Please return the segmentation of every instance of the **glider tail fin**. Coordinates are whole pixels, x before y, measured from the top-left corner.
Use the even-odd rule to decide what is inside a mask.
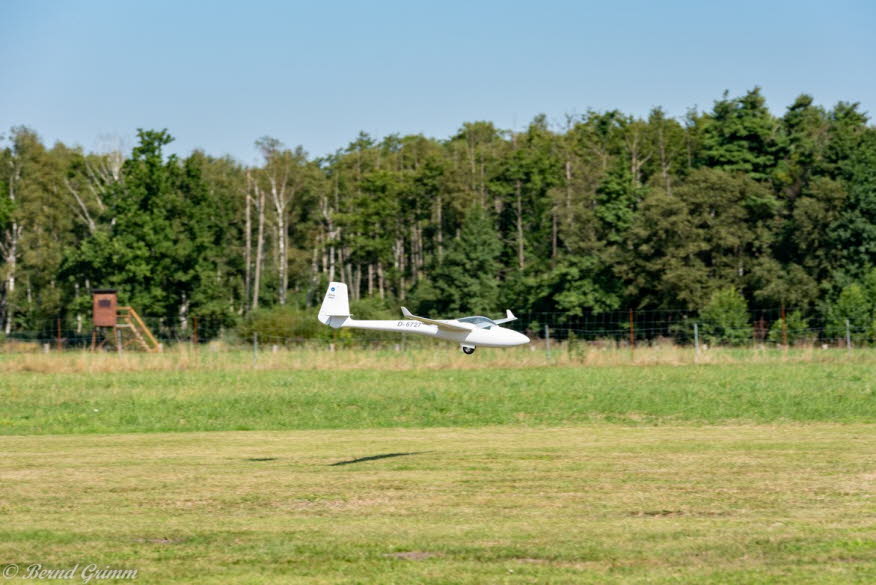
[[[350,313],[347,286],[343,283],[337,282],[331,282],[328,287],[318,314],[319,321],[335,328],[340,327],[342,323],[350,317]]]
[[[506,310],[506,317],[502,319],[495,320],[494,322],[497,324],[501,324],[512,321],[517,319],[517,318],[510,310]]]

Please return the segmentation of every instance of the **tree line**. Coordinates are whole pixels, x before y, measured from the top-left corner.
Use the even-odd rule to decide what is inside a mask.
[[[435,316],[496,312],[509,306],[519,312],[555,312],[571,317],[626,308],[700,311],[730,289],[743,298],[747,308],[795,307],[800,318],[825,323],[850,310],[869,328],[876,322],[876,130],[856,103],[840,102],[828,110],[804,93],[779,116],[772,115],[758,87],[738,97],[723,95],[708,112],[692,110],[678,120],[655,107],[645,119],[614,110],[567,117],[558,125],[539,115],[521,132],[502,130],[489,122],[467,122],[449,139],[393,135],[377,140],[363,133],[332,155],[316,158],[267,136],[256,141],[262,162],[250,167],[231,158],[196,151],[183,158],[165,153],[173,138],[166,130],[140,130],[132,151],[89,152],[57,142],[49,148],[29,127],[13,127],[5,137],[0,158],[0,333],[26,330],[47,319],[89,320],[92,288],[116,287],[121,301],[173,328],[185,328],[194,314],[226,327],[273,307],[304,310],[318,303],[328,280],[346,281],[358,312],[396,311],[399,303]]]

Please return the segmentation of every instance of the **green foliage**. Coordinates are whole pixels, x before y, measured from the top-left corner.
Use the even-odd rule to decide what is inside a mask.
[[[286,304],[259,309],[252,312],[240,322],[235,331],[240,340],[247,343],[252,342],[256,333],[260,344],[295,345],[315,340],[343,345],[348,345],[356,341],[375,337],[375,333],[345,328],[335,330],[322,325],[316,318],[315,312],[311,309]],[[351,312],[356,319],[391,319],[399,317],[398,313],[391,310],[386,301],[373,297],[351,302]]]
[[[843,288],[834,302],[827,305],[825,323],[825,334],[830,338],[838,340],[846,339],[848,325],[848,330],[851,340],[857,343],[867,340],[871,340],[876,332],[876,268],[867,275],[866,285],[854,282]]]
[[[871,132],[863,136],[853,154],[846,164],[848,170],[847,187],[848,197],[837,219],[831,227],[832,248],[840,257],[839,265],[835,268],[854,278],[860,277],[866,268],[876,264],[876,132]]]
[[[397,304],[394,302],[390,303],[387,299],[381,299],[378,297],[367,297],[352,302],[350,310],[356,319],[372,320],[391,319],[398,318],[400,314],[397,309]]]
[[[482,208],[475,206],[468,213],[461,227],[460,236],[451,243],[443,259],[434,270],[430,285],[418,294],[418,309],[429,314],[452,315],[457,316],[465,314],[488,314],[498,310],[499,292],[499,257],[501,246],[490,217]]]
[[[750,343],[752,339],[752,328],[749,323],[750,317],[745,299],[735,288],[729,287],[714,291],[700,314],[700,319],[704,340],[710,344],[744,345]]]
[[[627,232],[632,224],[635,216],[636,207],[642,191],[635,188],[628,167],[619,160],[617,165],[608,171],[596,190],[596,216],[601,223],[602,231],[606,235],[609,242],[616,244],[627,240]]]
[[[786,339],[788,345],[793,345],[801,343],[812,343],[816,338],[816,333],[810,328],[810,324],[801,311],[795,310],[786,315],[784,322],[780,319],[775,321],[772,325],[767,337],[768,341],[778,344],[784,344]]]
[[[221,256],[222,235],[226,229],[220,211],[213,203],[198,160],[190,158],[182,163],[173,156],[164,159],[161,149],[174,139],[165,131],[157,132],[140,130],[140,141],[126,165],[126,181],[115,186],[110,195],[106,212],[98,229],[82,241],[78,250],[70,250],[67,274],[72,278],[86,278],[95,285],[117,288],[122,304],[130,304],[142,313],[165,318],[170,323],[183,311],[230,322],[231,318],[225,293],[216,281],[215,276]]]
[[[393,134],[378,140],[363,133],[333,155],[314,160],[300,147],[288,149],[269,136],[256,141],[264,161],[250,166],[196,152],[182,159],[163,153],[172,139],[166,131],[142,131],[131,153],[90,153],[58,143],[49,148],[27,127],[12,128],[0,154],[0,329],[37,329],[45,319],[88,315],[90,287],[111,286],[120,289],[121,299],[173,330],[194,314],[213,325],[205,337],[230,328],[255,305],[293,304],[314,308],[329,278],[348,282],[353,300],[387,299],[393,316],[400,301],[425,314],[446,315],[503,310],[559,312],[554,321],[620,308],[700,310],[716,289],[736,288],[757,311],[785,305],[820,326],[846,286],[863,281],[876,259],[876,130],[855,103],[841,102],[828,110],[803,93],[778,117],[771,114],[758,87],[738,96],[725,95],[708,111],[673,120],[657,107],[644,119],[611,110],[569,117],[560,127],[537,115],[523,132],[507,132],[486,121],[467,122],[447,140]]]
[[[257,333],[259,343],[267,345],[271,344],[284,345],[292,343],[299,343],[306,340],[322,338],[327,339],[330,330],[321,324],[316,318],[313,311],[301,309],[288,305],[279,305],[266,309],[259,309],[250,313],[238,326],[236,330],[239,337],[246,342],[252,342]]]
[[[779,146],[775,140],[777,123],[770,113],[759,88],[755,88],[739,98],[729,98],[726,92],[721,100],[716,101],[713,110],[706,118],[703,136],[703,158],[707,166],[742,172],[757,180],[764,180],[770,178],[779,153]]]
[[[642,304],[658,306],[662,303],[674,308],[699,308],[705,301],[712,289],[728,286],[742,288],[750,278],[758,257],[770,244],[769,224],[776,206],[776,201],[767,188],[747,176],[714,169],[698,169],[670,193],[660,189],[652,189],[644,200],[630,233],[631,247],[625,254],[620,274],[630,285],[631,296],[638,298]]]
[[[523,279],[520,292],[516,295],[515,304],[533,312],[562,312],[560,323],[566,318],[583,315],[588,310],[599,313],[615,310],[620,306],[622,295],[619,282],[613,275],[610,267],[596,256],[570,256],[564,258],[553,268],[548,271],[539,271]]]
[[[6,229],[11,220],[15,207],[14,201],[7,197],[0,197],[0,229]],[[0,180],[0,193],[8,191],[8,185]]]

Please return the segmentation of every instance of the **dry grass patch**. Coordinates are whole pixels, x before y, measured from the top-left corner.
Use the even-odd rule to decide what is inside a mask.
[[[695,349],[666,343],[638,347],[633,350],[615,343],[553,342],[549,351],[542,341],[521,347],[502,349],[481,348],[472,356],[463,355],[455,345],[440,343],[409,349],[390,344],[382,349],[369,349],[322,346],[283,348],[262,347],[256,355],[250,350],[203,347],[179,344],[159,354],[74,351],[41,353],[34,352],[0,351],[0,372],[67,373],[115,373],[138,372],[288,370],[383,370],[392,371],[537,367],[546,366],[582,366],[593,367],[716,364],[807,363],[850,363],[876,365],[876,350],[869,348],[844,349],[809,346],[786,348],[765,347]]]

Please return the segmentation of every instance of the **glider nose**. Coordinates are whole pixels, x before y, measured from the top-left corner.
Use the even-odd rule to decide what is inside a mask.
[[[530,338],[524,334],[517,332],[513,332],[513,340],[515,343],[515,345],[520,345],[525,344],[530,342]]]

